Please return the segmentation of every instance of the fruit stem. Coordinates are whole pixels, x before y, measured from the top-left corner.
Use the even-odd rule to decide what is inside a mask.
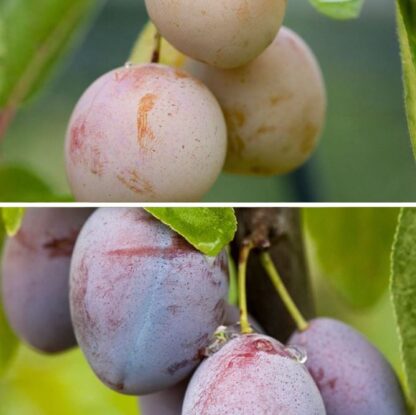
[[[240,252],[238,268],[238,288],[239,296],[240,318],[241,333],[245,334],[249,334],[253,332],[248,321],[247,297],[246,292],[246,276],[247,264],[250,253],[253,248],[253,244],[250,242],[244,244],[241,249]]]
[[[226,250],[227,255],[228,259],[229,283],[229,290],[228,301],[231,305],[238,306],[238,296],[237,269],[236,265],[232,256],[231,249],[230,245],[227,245]]]
[[[295,322],[299,330],[302,331],[306,330],[308,328],[308,324],[293,300],[290,294],[286,288],[280,275],[274,263],[273,262],[269,253],[265,251],[260,254],[260,259],[263,267],[267,273],[270,279],[283,302],[289,313]]]
[[[154,38],[154,47],[151,58],[151,63],[159,63],[160,60],[161,46],[162,37],[157,28],[156,31]]]

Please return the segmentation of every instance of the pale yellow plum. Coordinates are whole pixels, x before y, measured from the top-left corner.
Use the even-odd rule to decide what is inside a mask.
[[[326,109],[326,92],[320,68],[311,50],[297,34],[286,28],[282,28],[272,45],[259,57],[251,63],[239,69],[227,70],[217,69],[189,59],[185,66],[187,70],[200,79],[211,89],[218,99],[226,117],[228,129],[228,151],[225,170],[232,173],[262,175],[273,175],[287,173],[301,166],[311,155],[316,147],[324,125]]]
[[[86,91],[76,106],[68,128],[66,143],[66,160],[67,174],[72,191],[78,201],[99,202],[177,202],[199,201],[211,187],[221,172],[225,159],[227,143],[224,117],[216,98],[202,83],[181,70],[157,64],[147,64],[116,69],[101,77]]]
[[[246,64],[261,54],[272,42],[282,24],[287,4],[287,0],[158,0],[145,0],[149,16],[161,33],[173,46],[186,55],[219,68],[235,68]]]

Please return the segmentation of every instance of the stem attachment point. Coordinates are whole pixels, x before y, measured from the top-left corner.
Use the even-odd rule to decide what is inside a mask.
[[[159,63],[160,59],[161,49],[162,37],[157,28],[156,31],[154,38],[154,47],[151,58],[151,63]]]

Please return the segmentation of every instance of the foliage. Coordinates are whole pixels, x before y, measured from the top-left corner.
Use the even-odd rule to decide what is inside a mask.
[[[369,307],[379,300],[387,288],[389,275],[389,255],[398,213],[398,209],[370,208],[339,208],[335,209],[305,209],[305,216],[306,226],[315,249],[318,263],[324,275],[336,289],[353,307]]]
[[[97,2],[93,0],[32,0],[28,2],[24,0],[4,0],[0,6],[0,137],[4,132],[8,123],[14,115],[18,108],[38,90],[45,80],[47,76],[66,50],[88,14]]]
[[[358,17],[364,4],[364,0],[310,0],[311,4],[321,13],[335,19],[350,19]]]
[[[53,201],[58,202],[70,201],[71,197],[56,195],[46,183],[35,174],[25,167],[7,165],[0,167],[0,201],[5,202],[49,202]]]
[[[416,290],[416,209],[412,208],[406,208],[401,213],[393,248],[392,263],[391,291],[401,343],[402,359],[403,359],[409,392],[413,406],[416,408],[416,308],[415,304]]]
[[[14,236],[18,231],[21,225],[23,219],[25,208],[8,208],[2,207],[2,217],[5,229],[8,236]]]
[[[196,248],[207,255],[216,256],[234,237],[236,231],[237,225],[236,217],[232,208],[147,208],[149,212],[181,235],[191,244]]]
[[[416,158],[416,2],[413,0],[398,0],[397,5],[397,16],[398,32],[402,58],[404,87],[405,93],[405,104],[407,112],[408,123],[414,154]]]

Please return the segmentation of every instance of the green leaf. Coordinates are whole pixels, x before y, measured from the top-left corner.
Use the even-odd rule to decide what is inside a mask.
[[[66,50],[89,13],[98,2],[93,0],[2,0],[0,4],[0,136],[19,107],[38,90],[52,69]]]
[[[390,265],[389,260],[392,243],[399,211],[395,209],[379,208],[331,208],[305,209],[305,224],[320,269],[322,274],[350,305],[357,307],[369,307],[379,300],[388,287]]]
[[[404,208],[400,215],[399,222],[393,247],[392,260],[391,292],[398,328],[401,346],[402,357],[404,365],[410,398],[415,408],[416,406],[416,300],[416,209],[412,208]]]
[[[397,19],[399,40],[401,51],[405,97],[405,103],[409,129],[414,156],[416,157],[416,0],[399,0],[397,3]]]
[[[25,210],[24,208],[8,208],[2,207],[2,217],[6,232],[8,236],[14,236],[19,231],[23,218]]]
[[[310,3],[321,13],[329,17],[336,19],[343,19],[341,20],[357,18],[360,14],[365,0],[310,0]]]
[[[18,341],[16,337],[12,331],[6,319],[1,300],[1,294],[0,296],[0,360],[0,378],[4,373],[7,368],[17,349]],[[4,237],[4,230],[0,228],[0,248],[3,243]]]
[[[15,354],[18,345],[18,341],[16,337],[12,331],[5,317],[3,308],[0,302],[0,336],[1,340],[0,345],[0,378],[4,374],[12,359]]]
[[[146,210],[172,229],[181,235],[191,244],[206,255],[215,256],[233,239],[237,226],[237,222],[233,208],[147,208]]]
[[[5,202],[49,202],[70,201],[70,197],[54,195],[49,186],[45,183],[31,171],[25,168],[16,166],[2,166],[0,169],[0,201]]]

